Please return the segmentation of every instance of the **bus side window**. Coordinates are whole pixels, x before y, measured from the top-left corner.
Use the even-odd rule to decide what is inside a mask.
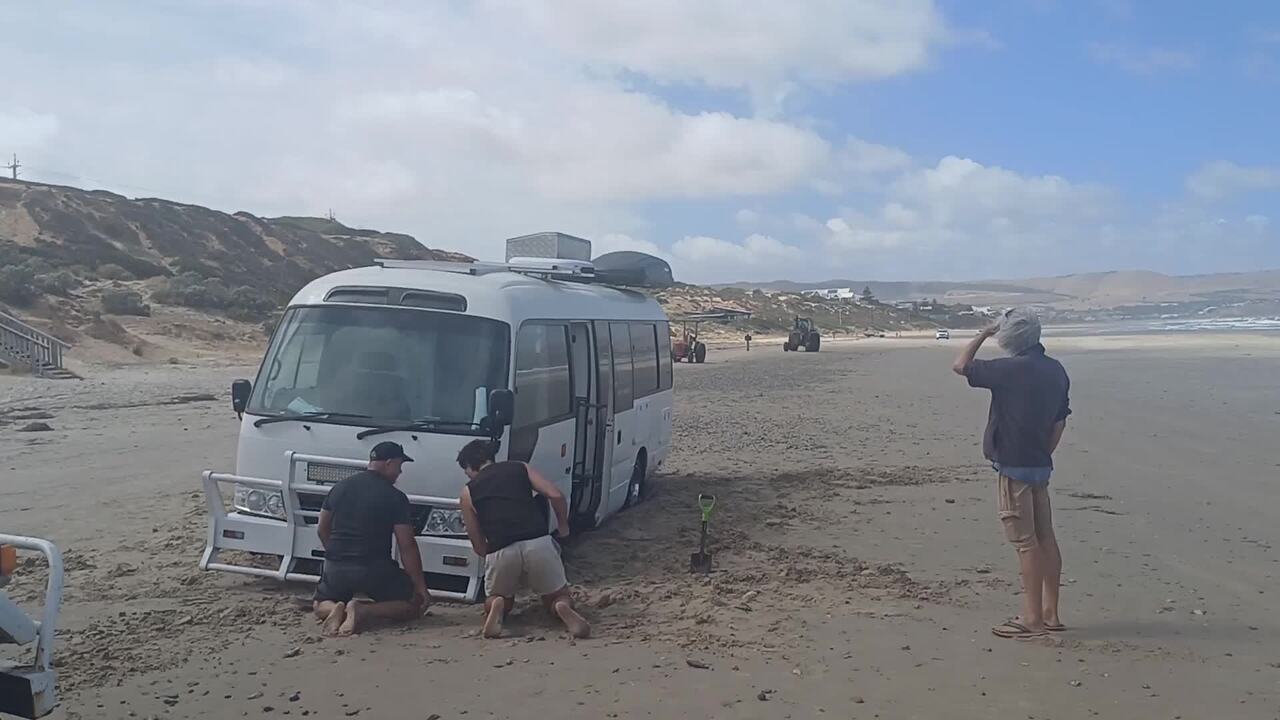
[[[630,325],[633,353],[634,397],[638,399],[657,392],[660,386],[656,336],[654,323],[636,323]]]
[[[568,329],[566,325],[558,324],[526,323],[517,333],[515,369],[515,408],[513,426],[519,428],[543,425],[571,416],[573,412],[572,385],[569,366]]]
[[[671,340],[669,323],[663,322],[656,324],[658,361],[659,365],[659,390],[670,390],[673,386],[673,360],[671,352]]]
[[[613,356],[614,376],[614,399],[613,414],[632,409],[633,405],[632,348],[629,324],[624,322],[610,323],[611,347]]]

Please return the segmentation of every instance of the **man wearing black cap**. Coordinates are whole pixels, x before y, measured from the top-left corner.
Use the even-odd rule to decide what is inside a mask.
[[[405,462],[413,462],[396,442],[381,442],[371,450],[368,469],[339,482],[324,499],[317,530],[326,551],[321,578],[314,597],[314,612],[323,623],[325,635],[350,635],[361,631],[368,620],[407,621],[422,614],[429,600],[406,495],[394,486]],[[390,539],[394,535],[405,569],[397,566],[390,553]],[[356,593],[367,595],[372,602],[352,600]]]

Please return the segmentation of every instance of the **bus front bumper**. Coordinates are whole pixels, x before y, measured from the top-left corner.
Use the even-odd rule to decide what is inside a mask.
[[[209,516],[207,543],[199,564],[201,569],[272,578],[282,581],[318,582],[324,551],[316,530],[319,511],[302,508],[298,496],[299,491],[311,496],[327,494],[332,486],[293,481],[293,472],[283,481],[205,471],[202,478]],[[426,583],[433,598],[469,602],[482,600],[484,561],[472,551],[469,540],[462,538],[421,535],[416,537]],[[284,518],[265,517],[231,509],[222,490],[222,485],[237,485],[283,493]],[[457,507],[457,499],[408,496],[412,504],[434,507]],[[291,467],[310,460],[363,466],[361,461],[289,454]]]

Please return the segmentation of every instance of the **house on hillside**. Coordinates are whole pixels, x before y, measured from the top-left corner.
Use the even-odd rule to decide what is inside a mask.
[[[805,291],[802,294],[806,296],[830,300],[843,299],[855,299],[855,294],[852,288],[845,287],[843,288],[831,288],[817,289]]]

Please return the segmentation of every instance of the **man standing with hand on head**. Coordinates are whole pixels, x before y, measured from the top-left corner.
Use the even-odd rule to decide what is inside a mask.
[[[952,365],[955,373],[965,376],[972,387],[990,389],[992,397],[983,444],[984,454],[998,473],[998,512],[1008,538],[1017,550],[1024,593],[1023,614],[991,629],[995,635],[1008,638],[1029,638],[1064,629],[1057,612],[1062,559],[1053,529],[1048,484],[1053,467],[1052,456],[1061,439],[1070,410],[1068,374],[1058,361],[1049,357],[1040,341],[1041,328],[1038,316],[1030,309],[1016,308],[1006,311],[999,320],[972,340]],[[990,360],[974,359],[985,340],[994,336],[1008,357]]]

